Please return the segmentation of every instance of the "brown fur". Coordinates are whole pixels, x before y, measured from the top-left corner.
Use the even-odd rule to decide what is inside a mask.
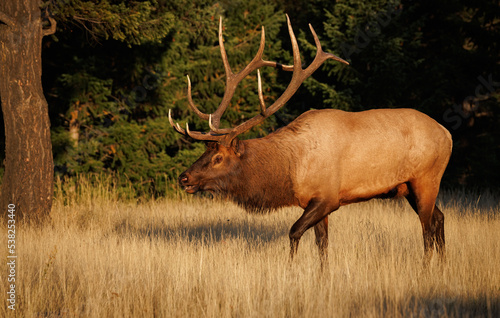
[[[235,178],[228,183],[227,191],[236,202],[252,212],[260,212],[272,210],[282,207],[297,204],[293,191],[293,182],[291,178],[291,172],[293,163],[288,152],[283,152],[282,148],[270,141],[271,142],[243,142],[245,145],[245,151],[241,156],[241,175]]]

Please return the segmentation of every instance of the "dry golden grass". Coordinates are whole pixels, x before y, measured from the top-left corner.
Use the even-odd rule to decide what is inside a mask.
[[[88,185],[79,189],[80,195],[58,195],[49,223],[40,227],[17,225],[16,310],[17,317],[314,317],[500,317],[500,209],[494,197],[488,196],[467,201],[465,193],[441,196],[441,205],[446,216],[447,264],[441,269],[435,257],[427,271],[422,268],[423,243],[418,218],[404,201],[375,201],[344,207],[330,216],[330,262],[324,274],[319,271],[319,259],[312,230],[306,233],[301,241],[296,259],[290,265],[288,230],[301,213],[301,209],[285,209],[268,215],[250,215],[232,204],[204,199],[161,200],[137,204],[120,202],[114,190],[104,187],[95,190]],[[2,234],[0,245],[1,255],[7,255],[6,236]],[[7,283],[2,274],[1,294],[6,297]],[[12,314],[4,302],[0,316]],[[6,233],[6,225],[1,225],[1,233]]]

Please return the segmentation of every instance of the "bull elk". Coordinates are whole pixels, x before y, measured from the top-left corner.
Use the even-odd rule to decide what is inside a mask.
[[[347,64],[344,60],[332,54],[324,52],[314,29],[310,26],[317,49],[315,59],[303,70],[298,45],[288,17],[287,23],[293,49],[293,66],[284,65],[262,59],[265,44],[265,33],[262,27],[260,46],[256,55],[246,67],[236,74],[231,70],[223,44],[222,19],[219,23],[219,44],[226,76],[226,89],[220,105],[213,114],[202,113],[194,104],[191,95],[191,84],[188,77],[188,105],[201,119],[207,120],[211,131],[207,133],[191,131],[187,123],[185,129],[173,121],[169,110],[169,121],[175,130],[194,139],[207,142],[207,150],[193,165],[179,176],[179,183],[188,194],[203,191],[224,195],[250,211],[265,211],[287,206],[299,206],[305,210],[289,231],[292,259],[297,250],[300,238],[309,228],[314,227],[316,241],[322,262],[327,260],[328,230],[328,215],[344,205],[376,198],[394,198],[404,196],[418,215],[422,226],[424,246],[424,262],[432,256],[434,245],[441,256],[445,254],[444,215],[435,204],[442,176],[451,155],[452,141],[450,134],[445,128],[423,113],[410,109],[380,109],[357,112],[347,112],[333,109],[313,110],[304,113],[288,125],[262,138],[241,141],[237,136],[259,124],[278,110],[289,100],[303,82],[328,58]],[[260,114],[233,128],[219,128],[221,116],[227,108],[238,84],[241,80],[257,69]],[[276,67],[293,72],[291,82],[281,96],[269,107],[265,105],[262,91],[261,78],[258,69],[265,66]]]

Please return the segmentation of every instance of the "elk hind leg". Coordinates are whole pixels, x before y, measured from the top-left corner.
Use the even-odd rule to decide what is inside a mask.
[[[439,188],[438,186],[424,182],[412,182],[410,185],[410,190],[406,198],[419,217],[422,226],[424,245],[424,265],[427,265],[432,257],[434,246],[435,245],[438,252],[441,256],[441,258],[444,258],[445,243],[444,236],[444,216],[440,210],[436,207],[435,203]]]
[[[433,222],[436,229],[435,235],[435,239],[436,249],[440,257],[441,261],[445,262],[445,244],[444,221],[444,215],[439,208],[435,204],[433,214]]]

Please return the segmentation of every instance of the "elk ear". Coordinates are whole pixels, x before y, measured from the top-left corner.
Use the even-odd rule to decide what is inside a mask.
[[[231,142],[231,147],[236,155],[240,158],[243,154],[245,150],[244,144],[236,137]]]
[[[207,142],[206,145],[207,150],[212,150],[217,149],[218,145],[217,142],[209,141],[211,142]]]

